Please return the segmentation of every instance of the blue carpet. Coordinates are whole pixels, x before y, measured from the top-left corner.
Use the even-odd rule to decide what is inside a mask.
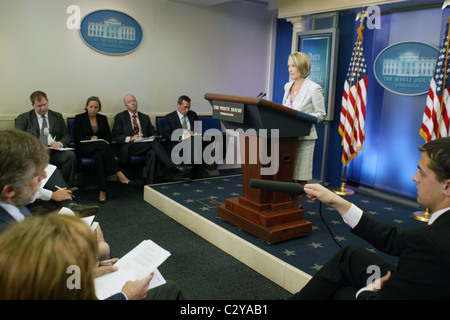
[[[332,257],[340,249],[339,245],[344,246],[353,243],[360,244],[375,254],[379,254],[384,259],[393,265],[397,264],[397,257],[389,256],[373,248],[370,244],[351,233],[349,228],[342,220],[338,212],[332,208],[325,205],[321,206],[323,221],[319,209],[319,202],[313,202],[305,197],[302,204],[305,212],[304,218],[313,223],[313,230],[310,235],[274,244],[270,244],[254,236],[222,219],[217,216],[217,207],[225,203],[225,199],[243,196],[242,175],[235,175],[208,179],[195,180],[190,183],[179,182],[148,186],[174,200],[198,214],[280,259],[305,272],[312,275]],[[425,223],[415,220],[411,216],[414,211],[410,208],[380,200],[363,194],[356,193],[347,199],[363,210],[379,219],[401,228],[410,228],[423,227]]]

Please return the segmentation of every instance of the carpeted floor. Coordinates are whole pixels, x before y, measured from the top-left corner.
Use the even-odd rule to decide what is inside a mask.
[[[162,194],[178,202],[200,215],[280,259],[313,276],[341,247],[351,243],[359,244],[365,247],[370,251],[381,256],[387,261],[395,265],[398,259],[378,251],[365,241],[351,233],[349,228],[342,220],[339,214],[332,208],[324,205],[320,206],[320,202],[313,202],[304,197],[303,204],[305,212],[304,218],[314,223],[311,235],[274,244],[269,244],[222,219],[217,216],[217,207],[225,202],[227,198],[239,197],[243,194],[242,181],[242,175],[232,175],[232,176],[195,180],[188,184],[182,182],[161,184],[149,186]],[[394,204],[357,193],[348,199],[366,212],[395,226],[409,228],[421,227],[425,224],[412,218],[413,208]]]
[[[159,270],[165,278],[175,281],[181,288],[186,299],[193,300],[224,300],[283,299],[289,297],[290,293],[237,260],[222,251],[154,208],[143,200],[143,179],[133,178],[135,183],[129,186],[122,185],[118,182],[110,182],[108,186],[107,199],[96,218],[104,233],[106,241],[111,245],[112,256],[120,258],[143,240],[149,238],[172,254],[160,267]],[[88,181],[89,187],[83,188],[75,192],[77,201],[83,204],[98,204],[98,193],[94,182]]]
[[[282,299],[289,297],[290,293],[200,237],[167,216],[143,200],[143,180],[134,174],[132,186],[122,185],[118,182],[110,182],[107,194],[107,203],[101,206],[101,210],[96,219],[100,224],[112,251],[112,256],[119,258],[145,239],[150,239],[172,253],[171,257],[159,269],[165,278],[176,281],[182,289],[186,299],[197,300],[223,300]],[[313,222],[313,233],[307,236],[274,244],[269,244],[217,217],[217,206],[225,202],[225,199],[242,195],[241,174],[229,174],[224,176],[208,179],[195,180],[188,184],[181,182],[172,183],[164,181],[151,187],[242,238],[308,274],[312,275],[343,246],[352,243],[358,243],[395,265],[397,259],[379,252],[364,241],[350,233],[337,212],[325,206],[319,207],[319,203],[304,199],[305,219]],[[424,224],[411,218],[413,208],[380,200],[367,195],[357,193],[349,199],[365,211],[380,219],[401,227],[420,227]],[[84,204],[97,204],[98,193],[95,184],[91,180],[88,187],[76,191],[77,201]]]

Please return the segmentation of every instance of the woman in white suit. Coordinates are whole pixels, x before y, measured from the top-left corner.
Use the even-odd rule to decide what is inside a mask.
[[[282,104],[287,107],[315,116],[320,123],[325,117],[326,113],[322,87],[314,82],[307,78],[309,76],[311,67],[311,61],[308,55],[302,52],[295,52],[288,57],[288,68],[290,77],[290,81],[284,87],[285,91]],[[313,123],[309,135],[299,137],[297,150],[295,167],[293,177],[298,183],[305,185],[312,177],[313,159],[315,140],[318,138],[315,126]],[[294,200],[294,204],[300,208],[304,194],[297,196]]]

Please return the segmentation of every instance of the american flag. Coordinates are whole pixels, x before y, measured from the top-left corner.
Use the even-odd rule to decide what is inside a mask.
[[[342,141],[343,149],[342,161],[345,166],[353,159],[357,156],[357,152],[363,148],[363,142],[365,138],[365,111],[367,99],[367,87],[368,83],[367,76],[367,67],[364,55],[362,33],[362,24],[358,32],[358,37],[355,44],[349,66],[347,77],[344,86],[344,91],[342,101],[340,118],[339,131],[343,139]]]
[[[422,125],[420,130],[420,134],[426,142],[428,142],[437,138],[449,136],[449,117],[450,101],[449,88],[450,82],[449,77],[450,69],[450,65],[448,65],[448,33],[449,25],[447,22],[446,30],[439,52],[436,63],[435,73],[431,80],[427,98],[425,111],[423,116]]]

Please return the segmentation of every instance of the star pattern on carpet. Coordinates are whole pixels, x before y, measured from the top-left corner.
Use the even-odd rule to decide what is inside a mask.
[[[322,265],[314,264],[315,265],[310,268],[317,270],[315,271],[319,271],[323,266]]]
[[[307,245],[310,246],[311,246],[315,248],[315,249],[319,248],[323,248],[322,243],[318,243],[312,242],[309,244]]]
[[[292,250],[285,249],[285,251],[283,253],[287,255],[287,256],[296,255],[295,251],[290,251]]]
[[[342,236],[335,236],[335,239],[338,241],[347,241],[346,237]]]
[[[350,228],[344,223],[339,213],[333,208],[323,204],[320,207],[320,201],[313,201],[305,197],[302,203],[304,211],[304,219],[312,222],[312,232],[308,235],[278,243],[271,244],[228,222],[217,215],[217,207],[224,204],[228,198],[237,198],[243,195],[242,175],[236,175],[225,178],[221,177],[198,180],[194,180],[190,183],[179,182],[156,185],[152,187],[168,197],[173,199],[186,207],[216,224],[291,265],[312,275],[320,269],[340,248],[350,244],[359,244],[373,254],[382,255],[383,259],[392,264],[396,264],[396,257],[384,255],[366,242],[352,233]],[[405,208],[362,195],[357,192],[349,200],[366,213],[393,225],[402,227],[421,224],[415,220],[404,217],[410,217],[414,209],[409,211]]]

